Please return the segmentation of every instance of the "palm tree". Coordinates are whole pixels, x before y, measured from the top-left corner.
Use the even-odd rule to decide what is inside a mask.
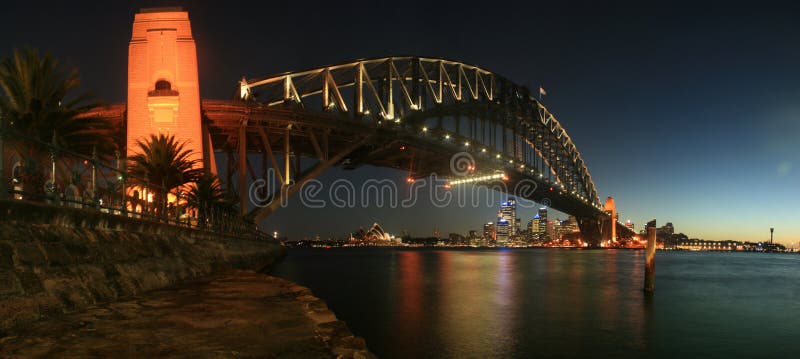
[[[162,213],[167,203],[167,194],[187,184],[197,180],[202,172],[202,168],[196,168],[199,161],[193,158],[194,154],[191,150],[185,149],[186,141],[178,142],[173,135],[160,134],[156,135],[151,134],[147,139],[137,140],[138,152],[129,158],[130,163],[129,172],[135,182],[141,187],[155,194],[154,203],[158,204],[156,212]]]
[[[226,198],[219,180],[216,175],[207,173],[200,176],[197,181],[190,185],[189,190],[186,196],[188,206],[197,210],[198,222],[203,227],[213,219],[212,212],[217,209],[223,207]]]
[[[6,143],[27,163],[49,163],[50,150],[46,144],[55,144],[60,148],[85,155],[90,156],[95,148],[99,155],[110,155],[116,147],[112,134],[112,126],[106,119],[89,115],[89,111],[98,106],[88,93],[72,95],[81,83],[76,70],[68,70],[50,55],[40,56],[38,51],[33,49],[15,50],[13,56],[0,61],[0,87],[2,91],[0,98],[0,119],[2,126],[10,132],[5,138]],[[33,191],[41,191],[41,186],[34,186]],[[40,176],[33,172],[27,175]],[[69,157],[66,153],[59,156]]]

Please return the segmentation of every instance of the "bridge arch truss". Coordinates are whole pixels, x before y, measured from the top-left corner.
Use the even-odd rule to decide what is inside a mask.
[[[559,121],[528,89],[480,67],[443,59],[420,57],[387,57],[362,60],[303,71],[283,73],[262,78],[242,79],[239,83],[236,97],[253,108],[278,108],[332,117],[345,126],[349,124],[415,135],[452,144],[453,150],[464,150],[493,156],[497,165],[533,177],[590,206],[600,208],[600,199],[589,171],[578,149]]]

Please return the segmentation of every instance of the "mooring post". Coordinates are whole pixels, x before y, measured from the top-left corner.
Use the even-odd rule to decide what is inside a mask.
[[[644,291],[650,293],[654,292],[655,266],[656,234],[656,227],[655,220],[648,223],[647,232],[647,238],[645,262],[645,272]]]

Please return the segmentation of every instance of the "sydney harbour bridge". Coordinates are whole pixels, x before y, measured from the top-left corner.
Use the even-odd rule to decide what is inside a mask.
[[[225,100],[199,99],[195,51],[187,13],[179,9],[147,9],[136,15],[129,57],[128,103],[103,109],[104,115],[125,124],[129,146],[140,133],[168,131],[195,141],[206,167],[215,170],[228,188],[237,193],[243,213],[257,223],[279,208],[280,204],[299,191],[301,186],[335,165],[351,168],[367,165],[408,170],[412,178],[451,173],[451,159],[455,154],[468,153],[474,163],[463,178],[477,185],[492,185],[492,181],[503,180],[508,189],[523,181],[537,184],[524,197],[577,217],[582,239],[595,247],[605,240],[633,236],[633,231],[617,222],[613,199],[602,201],[581,153],[559,120],[529,89],[484,68],[452,60],[415,56],[395,56],[367,59],[262,77],[231,80],[232,98]],[[281,186],[263,203],[250,203],[248,184],[265,175],[270,167]],[[226,156],[222,166],[216,166],[214,153]],[[500,172],[503,179],[476,180]],[[250,162],[260,157],[260,167]]]
[[[451,157],[462,152],[470,153],[475,165],[473,177],[479,178],[489,173],[503,172],[508,188],[515,188],[518,181],[533,181],[537,186],[525,199],[548,203],[553,208],[577,217],[583,237],[596,245],[604,232],[611,238],[611,215],[601,201],[586,164],[572,139],[554,115],[524,87],[482,68],[451,60],[404,56],[369,59],[261,78],[241,79],[236,99],[229,101],[202,101],[203,113],[215,148],[237,149],[236,169],[243,175],[247,153],[258,152],[267,157],[284,184],[292,177],[295,190],[283,191],[283,195],[291,195],[304,183],[347,158],[349,164],[413,169],[411,176],[423,177],[431,173],[445,174],[451,171]],[[300,156],[316,159],[317,163],[303,173],[293,173],[292,159]],[[280,201],[273,201],[270,205],[254,209],[251,214],[257,221],[275,210]],[[276,156],[283,156],[284,169],[279,168]],[[625,226],[618,225],[621,234],[629,231]],[[240,178],[240,188],[244,188],[245,179]],[[474,183],[491,185],[491,180]]]

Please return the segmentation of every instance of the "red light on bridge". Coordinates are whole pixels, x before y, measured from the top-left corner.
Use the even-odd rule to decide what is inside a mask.
[[[406,179],[407,183],[411,183],[415,182],[415,179],[413,177],[409,177]]]
[[[450,183],[446,183],[444,186],[445,189],[447,190],[451,189],[451,187]]]
[[[549,187],[549,191],[553,191],[554,190],[553,187]]]
[[[403,145],[399,147],[399,150],[402,151],[406,150],[406,147],[407,146]]]

